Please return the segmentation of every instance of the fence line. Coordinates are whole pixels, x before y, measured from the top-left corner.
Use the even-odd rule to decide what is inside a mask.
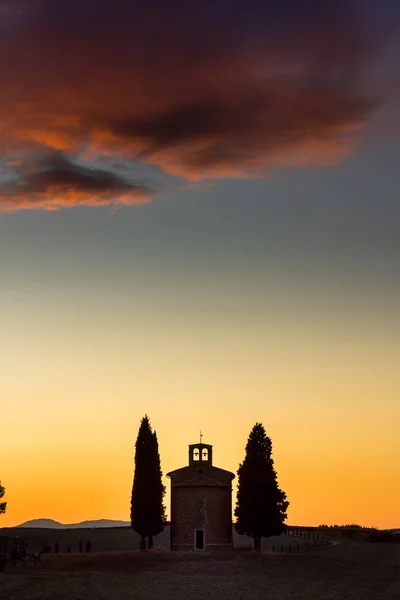
[[[331,537],[328,535],[322,535],[319,529],[311,528],[291,527],[287,526],[285,531],[285,535],[293,537],[299,537],[308,540],[319,541],[323,543],[321,544],[327,543],[331,543]]]

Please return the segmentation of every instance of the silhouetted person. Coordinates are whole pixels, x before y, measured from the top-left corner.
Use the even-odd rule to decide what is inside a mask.
[[[90,540],[88,540],[86,544],[86,551],[88,552],[92,551],[91,550],[92,545]]]
[[[67,552],[70,553],[72,552],[71,543],[72,542],[68,542],[67,548]]]
[[[59,553],[59,544],[57,541],[55,544],[55,553]]]
[[[83,541],[81,540],[79,540],[79,552],[82,553],[83,549]]]

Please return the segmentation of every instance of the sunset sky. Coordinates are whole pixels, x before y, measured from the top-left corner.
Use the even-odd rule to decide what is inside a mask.
[[[396,0],[279,0],[128,1],[124,0],[14,0],[0,2],[0,395],[1,402],[0,479],[6,489],[7,513],[0,517],[0,527],[43,516],[65,522],[102,518],[129,519],[135,441],[141,417],[147,413],[158,434],[163,473],[187,464],[187,446],[200,438],[214,445],[214,464],[236,472],[252,425],[260,420],[271,437],[280,486],[288,493],[290,524],[355,523],[380,527],[400,527],[400,3]]]

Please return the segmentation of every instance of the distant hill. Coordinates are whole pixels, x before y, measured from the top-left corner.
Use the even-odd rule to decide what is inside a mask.
[[[36,519],[25,522],[17,526],[21,528],[35,528],[58,529],[71,529],[96,528],[125,527],[130,525],[130,522],[125,521],[105,519],[95,520],[90,520],[78,523],[70,524],[64,524],[51,519],[42,518]]]

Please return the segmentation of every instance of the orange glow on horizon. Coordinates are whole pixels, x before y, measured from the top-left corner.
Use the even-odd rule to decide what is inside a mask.
[[[214,464],[235,472],[243,458],[247,437],[254,422],[261,419],[273,442],[273,454],[280,484],[290,500],[288,523],[305,525],[357,523],[381,528],[398,526],[398,506],[400,498],[400,483],[397,477],[400,449],[395,425],[399,410],[394,389],[383,362],[379,368],[387,387],[378,384],[367,363],[358,374],[355,365],[347,374],[344,365],[320,366],[317,372],[304,357],[297,367],[271,364],[267,378],[252,379],[260,365],[242,362],[241,368],[228,383],[225,376],[233,355],[217,362],[220,373],[210,370],[208,382],[202,378],[206,367],[196,360],[197,354],[175,345],[175,357],[159,351],[152,358],[158,361],[157,378],[148,360],[150,348],[143,347],[133,374],[128,361],[116,356],[110,365],[107,354],[98,356],[98,382],[82,374],[75,382],[66,385],[56,363],[46,385],[31,390],[29,405],[23,399],[27,392],[20,385],[9,390],[11,405],[6,410],[5,418],[9,426],[2,432],[1,453],[13,459],[4,461],[1,474],[9,509],[0,524],[12,526],[33,518],[46,517],[69,523],[98,518],[128,519],[133,472],[134,445],[141,416],[147,412],[158,435],[163,473],[187,464],[187,445],[196,441],[201,426],[205,441],[214,445]],[[89,368],[89,355],[81,348],[74,360],[75,368],[83,360],[82,368]],[[185,378],[181,376],[180,352],[186,355]],[[379,409],[374,405],[378,394],[386,399]],[[23,420],[13,406],[24,404]],[[166,500],[169,509],[169,491]]]

